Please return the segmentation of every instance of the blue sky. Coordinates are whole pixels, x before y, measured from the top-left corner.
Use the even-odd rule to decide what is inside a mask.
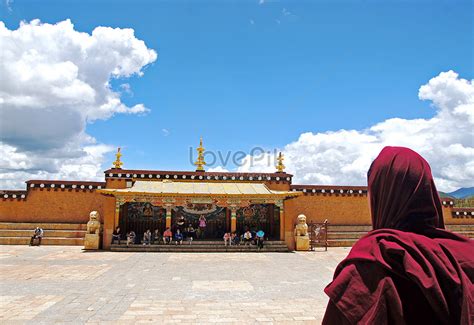
[[[138,168],[185,170],[193,169],[188,160],[189,146],[195,146],[202,134],[207,150],[249,151],[252,147],[282,148],[306,132],[314,133],[347,129],[363,130],[379,122],[395,117],[406,119],[423,118],[428,119],[436,115],[429,102],[418,99],[418,88],[442,72],[452,70],[467,80],[473,79],[473,10],[471,1],[320,1],[238,1],[27,1],[15,0],[8,11],[4,3],[0,18],[10,30],[17,29],[21,20],[29,21],[36,18],[46,23],[54,23],[70,18],[77,31],[90,33],[97,25],[134,29],[136,37],[158,53],[158,60],[144,68],[143,76],[112,80],[112,86],[118,90],[120,84],[130,83],[131,93],[122,93],[122,102],[131,106],[141,102],[152,111],[144,115],[117,115],[109,119],[96,121],[87,125],[87,133],[102,143],[123,147],[125,167]],[[109,166],[114,157],[110,152],[104,166]]]

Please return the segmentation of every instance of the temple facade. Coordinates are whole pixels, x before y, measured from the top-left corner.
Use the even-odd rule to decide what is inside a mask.
[[[247,229],[263,230],[269,239],[285,241],[291,251],[295,248],[294,230],[298,215],[305,214],[308,223],[328,221],[331,227],[342,227],[348,231],[352,229],[367,229],[371,223],[367,197],[367,188],[362,186],[299,185],[291,183],[293,176],[285,172],[281,154],[274,173],[205,172],[203,156],[198,147],[198,158],[196,171],[175,171],[123,169],[119,151],[113,168],[105,171],[104,182],[37,180],[26,180],[26,190],[14,191],[1,191],[0,212],[0,223],[56,223],[87,224],[90,211],[98,211],[102,225],[102,248],[109,249],[114,228],[120,226],[123,232],[133,230],[137,233],[142,233],[147,229],[159,229],[161,233],[168,227],[173,227],[177,219],[184,217],[186,223],[198,228],[200,219],[205,218],[206,222],[205,239],[221,239],[224,232],[241,233]],[[444,216],[446,225],[474,225],[474,210],[470,208],[456,208],[452,199],[442,199]]]

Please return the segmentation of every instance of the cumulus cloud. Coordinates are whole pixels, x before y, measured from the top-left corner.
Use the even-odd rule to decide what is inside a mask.
[[[428,160],[431,166],[438,188],[444,191],[451,191],[461,187],[473,186],[474,172],[474,146],[473,142],[474,118],[474,82],[460,78],[454,71],[442,72],[420,88],[418,96],[422,100],[431,101],[435,114],[431,119],[411,119],[392,118],[374,125],[364,130],[341,130],[332,132],[318,133],[309,132],[301,134],[297,140],[287,145],[283,149],[287,171],[294,174],[294,183],[345,185],[366,185],[366,173],[372,161],[384,146],[405,146],[417,151]],[[268,159],[264,159],[247,156],[238,171],[274,171],[274,156],[269,155]]]
[[[224,168],[221,166],[215,166],[217,167],[212,167],[208,169],[208,172],[229,172],[229,170],[225,168]]]
[[[32,178],[56,178],[95,179],[102,175],[101,164],[111,147],[100,143],[86,133],[86,124],[97,120],[106,120],[117,114],[143,114],[149,110],[141,103],[129,107],[120,100],[121,92],[111,88],[111,80],[143,75],[143,68],[157,59],[156,52],[148,48],[143,41],[136,38],[133,29],[97,27],[90,34],[77,31],[71,21],[67,20],[54,24],[47,24],[35,19],[28,23],[22,22],[17,30],[10,30],[0,21],[0,47],[2,51],[2,59],[0,63],[0,112],[1,116],[0,143],[0,188],[21,188],[24,180]],[[131,92],[129,84],[123,84],[122,91]]]

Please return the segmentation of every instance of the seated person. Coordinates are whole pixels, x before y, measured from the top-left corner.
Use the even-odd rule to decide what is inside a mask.
[[[120,245],[121,235],[120,227],[115,227],[117,228],[113,231],[112,236],[112,245],[116,239],[118,240],[118,244]]]
[[[262,249],[263,247],[264,241],[264,237],[265,233],[261,230],[259,230],[256,234],[256,242],[258,249]]]
[[[151,244],[151,240],[152,234],[149,228],[144,234],[143,237],[143,245],[149,245]]]
[[[39,246],[41,243],[42,238],[44,234],[44,232],[42,228],[38,227],[36,227],[34,231],[34,233],[32,237],[31,238],[30,242],[30,246],[33,246],[36,239],[37,241],[38,239],[37,245]]]
[[[183,241],[183,235],[179,229],[177,229],[175,235],[176,245],[178,245],[178,243],[181,245]]]
[[[250,231],[251,230],[248,230],[244,233],[243,238],[245,245],[250,245],[252,241],[252,235]]]
[[[240,236],[236,235],[238,234],[234,232],[233,234],[232,232],[231,238],[232,244],[235,245],[239,245],[240,243]]]
[[[161,235],[159,229],[155,229],[154,232],[153,237],[153,241],[156,245],[157,244],[159,243],[161,239]]]
[[[253,245],[257,245],[257,238],[256,231],[252,229],[251,231],[252,239],[252,243]]]
[[[129,244],[134,244],[135,242],[136,235],[134,231],[132,229],[127,235],[127,246],[131,245]]]
[[[189,224],[188,228],[186,228],[186,237],[189,242],[190,245],[194,239],[194,238],[196,235],[196,231],[192,225],[193,224]]]
[[[228,243],[230,247],[231,243],[231,237],[230,233],[226,232],[223,237],[224,241],[224,245],[227,246]]]
[[[171,229],[168,227],[163,234],[163,240],[164,244],[170,244],[172,240],[172,236],[173,236]]]

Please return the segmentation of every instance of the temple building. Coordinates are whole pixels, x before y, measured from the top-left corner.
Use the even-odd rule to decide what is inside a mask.
[[[124,169],[119,148],[113,167],[105,171],[105,182],[37,180],[28,180],[26,190],[16,191],[0,191],[0,244],[23,244],[29,235],[20,234],[37,224],[50,225],[50,244],[82,244],[81,235],[92,211],[97,211],[102,225],[102,249],[110,249],[113,230],[119,225],[124,233],[133,230],[139,235],[148,229],[163,231],[168,227],[173,227],[178,219],[184,218],[188,224],[198,227],[200,218],[206,218],[205,239],[221,239],[225,232],[243,233],[247,229],[263,230],[269,240],[279,240],[284,242],[290,251],[295,248],[294,230],[298,215],[305,214],[308,223],[329,221],[329,246],[348,246],[369,230],[371,222],[367,198],[367,189],[363,186],[300,185],[291,183],[294,176],[285,172],[281,153],[274,173],[205,172],[204,151],[201,139],[195,171],[173,171]],[[443,199],[443,212],[447,227],[470,236],[474,236],[474,208],[456,208],[453,199]],[[45,244],[49,235],[45,230]]]

